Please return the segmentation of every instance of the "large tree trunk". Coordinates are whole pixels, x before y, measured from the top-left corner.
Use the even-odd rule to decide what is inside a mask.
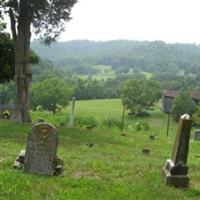
[[[16,98],[15,109],[13,117],[14,120],[20,122],[30,122],[31,120],[29,108],[30,106],[30,89],[31,77],[29,61],[30,43],[31,32],[30,31],[30,22],[31,20],[29,14],[30,16],[30,4],[29,0],[20,0],[20,11],[18,21],[18,34],[15,41],[15,76],[16,94]]]

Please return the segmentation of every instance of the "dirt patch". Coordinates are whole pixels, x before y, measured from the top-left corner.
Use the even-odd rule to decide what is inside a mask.
[[[91,172],[82,172],[81,171],[73,173],[73,177],[77,178],[78,179],[82,178],[95,179],[100,179],[100,177],[95,174]]]

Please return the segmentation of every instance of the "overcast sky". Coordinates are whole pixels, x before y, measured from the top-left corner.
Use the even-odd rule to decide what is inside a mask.
[[[66,24],[66,32],[61,35],[60,40],[63,41],[75,39],[104,40],[126,39],[131,40],[162,40],[166,42],[173,42],[196,43],[200,44],[200,0],[78,0],[78,3],[72,8],[72,20]]]

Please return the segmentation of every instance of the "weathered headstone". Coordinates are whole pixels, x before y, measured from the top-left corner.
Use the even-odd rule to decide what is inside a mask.
[[[194,134],[194,140],[200,140],[200,130],[196,130]]]
[[[48,123],[42,122],[43,123],[38,123],[33,126],[29,134],[26,150],[24,162],[24,172],[28,172],[40,174],[45,175],[54,175],[55,170],[56,166],[55,162],[57,150],[58,137],[57,135],[56,128],[52,125]]]
[[[176,187],[188,187],[189,182],[188,171],[187,161],[189,146],[190,134],[192,123],[191,117],[187,114],[185,114],[180,117],[177,132],[176,139],[174,145],[172,156],[172,159],[168,159],[166,162],[165,166],[163,168],[164,179],[166,184],[168,185],[172,185]]]

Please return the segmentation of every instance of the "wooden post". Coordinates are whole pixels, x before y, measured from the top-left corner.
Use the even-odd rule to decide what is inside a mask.
[[[167,129],[166,135],[168,138],[169,133],[169,129],[170,119],[170,114],[168,114]]]
[[[76,99],[74,96],[72,99],[71,113],[70,116],[69,124],[68,122],[68,127],[73,127],[74,125],[74,121],[75,111],[75,107]]]
[[[123,110],[122,119],[121,128],[121,132],[123,132],[124,126],[125,112],[126,107],[124,105]]]

